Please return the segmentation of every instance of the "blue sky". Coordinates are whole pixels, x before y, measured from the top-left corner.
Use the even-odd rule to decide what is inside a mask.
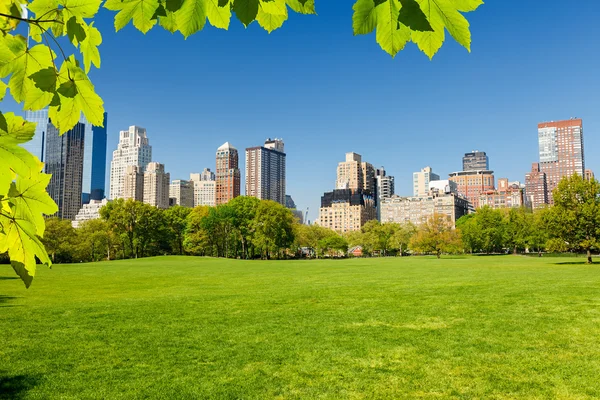
[[[373,35],[354,37],[352,33],[352,1],[316,0],[318,16],[292,16],[281,29],[269,35],[255,24],[245,30],[236,19],[228,32],[209,27],[186,40],[156,27],[145,36],[129,26],[117,34],[112,27],[112,11],[102,10],[98,25],[103,33],[102,67],[90,75],[109,112],[108,160],[116,146],[119,131],[135,124],[147,129],[155,160],[165,164],[173,179],[184,178],[207,167],[215,170],[215,149],[227,140],[239,149],[243,166],[243,148],[262,144],[267,137],[283,137],[286,146],[288,190],[300,208],[310,207],[310,219],[316,218],[322,193],[334,188],[336,166],[346,152],[355,151],[376,166],[384,166],[390,175],[396,176],[396,193],[410,195],[412,173],[429,164],[442,177],[461,168],[462,153],[476,149],[487,152],[496,176],[522,181],[532,162],[537,161],[537,122],[583,117],[587,167],[600,173],[599,155],[600,105],[600,26],[597,22],[598,8],[593,0],[577,0],[577,6],[566,7],[564,1],[491,1],[469,14],[473,39],[471,54],[449,37],[432,62],[411,43],[394,60],[379,48]]]

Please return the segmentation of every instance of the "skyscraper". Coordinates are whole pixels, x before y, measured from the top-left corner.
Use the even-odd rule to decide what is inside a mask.
[[[481,152],[477,150],[465,154],[463,158],[463,171],[489,170],[489,159],[485,152]]]
[[[427,166],[419,172],[413,172],[413,196],[427,196],[429,192],[429,182],[432,181],[440,180],[440,176],[434,173],[433,172],[431,167]]]
[[[123,189],[122,198],[127,199],[131,199],[139,202],[143,201],[144,195],[144,174],[142,168],[136,165],[127,165],[123,179]]]
[[[192,181],[182,180],[175,180],[170,184],[169,193],[169,197],[174,200],[175,204],[183,207],[187,207],[191,208],[194,207],[194,184]]]
[[[25,120],[36,123],[36,128],[35,133],[31,141],[22,144],[23,147],[35,156],[41,161],[45,161],[45,154],[46,137],[49,128],[52,129],[48,115],[48,108],[37,111],[26,111],[26,115]]]
[[[560,180],[564,177],[569,177],[576,173],[583,177],[585,168],[582,119],[572,118],[573,119],[553,122],[546,122],[538,124],[538,134],[540,165],[540,171],[546,173],[547,185],[547,195],[549,204],[553,204],[552,193],[557,186]]]
[[[525,191],[526,197],[525,202],[530,205],[533,210],[538,209],[548,203],[548,199],[547,178],[545,173],[541,171],[539,163],[533,163],[532,166],[531,172],[526,174],[526,184]]]
[[[73,128],[61,136],[56,128],[52,124],[46,123],[45,140],[43,159],[45,157],[45,172],[52,175],[47,190],[50,196],[58,206],[59,210],[57,216],[63,219],[74,220],[82,204],[82,189],[84,154],[85,124],[77,123]]]
[[[124,176],[127,165],[134,165],[140,167],[143,172],[152,158],[152,148],[149,144],[145,129],[137,126],[130,126],[128,131],[120,131],[120,139],[117,149],[113,152],[113,156],[111,164],[110,185],[109,199],[115,199],[123,197]]]
[[[285,206],[286,177],[286,157],[283,140],[279,139],[266,139],[264,146],[253,147],[246,149],[246,195],[258,198],[264,200],[273,200]]]
[[[144,175],[144,189],[143,202],[161,209],[167,209],[169,206],[170,174],[165,172],[165,165],[157,162],[150,162],[147,166]]]
[[[203,181],[215,181],[215,173],[210,170],[210,168],[205,168],[201,174],[200,175],[200,180]]]
[[[82,196],[83,203],[87,203],[90,199],[95,200],[101,200],[105,195],[106,156],[107,148],[107,114],[105,111],[104,118],[103,127],[92,126],[82,115],[82,120],[85,124],[85,138],[84,161]]]
[[[240,195],[240,176],[238,152],[236,148],[232,146],[228,141],[217,149],[216,156],[216,205],[225,204],[230,200]]]
[[[353,152],[346,153],[345,161],[338,164],[337,171],[336,189],[343,189],[362,190],[367,191],[370,195],[375,195],[376,188],[375,169],[372,164],[362,161],[361,155]]]

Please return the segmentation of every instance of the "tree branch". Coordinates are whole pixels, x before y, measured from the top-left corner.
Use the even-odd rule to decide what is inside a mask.
[[[2,13],[0,13],[0,16],[25,22],[30,23],[57,23],[64,24],[64,22],[56,20],[32,20],[15,16],[10,15]]]

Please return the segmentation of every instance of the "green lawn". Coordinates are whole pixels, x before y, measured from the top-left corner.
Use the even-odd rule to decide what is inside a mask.
[[[139,398],[184,399],[202,398],[225,399],[371,399],[414,398],[569,399],[600,398],[600,265],[588,266],[576,259],[504,257],[362,259],[322,261],[237,261],[182,257],[170,257],[76,265],[55,265],[51,271],[41,267],[32,287],[27,291],[8,265],[0,265],[0,398],[122,399]]]

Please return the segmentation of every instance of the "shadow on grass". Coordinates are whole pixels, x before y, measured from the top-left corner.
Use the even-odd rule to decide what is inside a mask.
[[[578,261],[560,262],[554,263],[554,265],[596,265],[599,263],[587,264],[586,260],[582,260],[584,261]]]
[[[11,307],[20,306],[18,305],[11,305],[9,304],[7,305],[3,304],[17,299],[19,297],[8,296],[0,295],[0,307]]]
[[[0,276],[0,280],[15,280],[20,278],[17,277],[10,277]]]
[[[36,376],[28,375],[20,375],[6,376],[0,372],[0,399],[22,399],[28,391],[34,388],[37,384],[39,380]]]

